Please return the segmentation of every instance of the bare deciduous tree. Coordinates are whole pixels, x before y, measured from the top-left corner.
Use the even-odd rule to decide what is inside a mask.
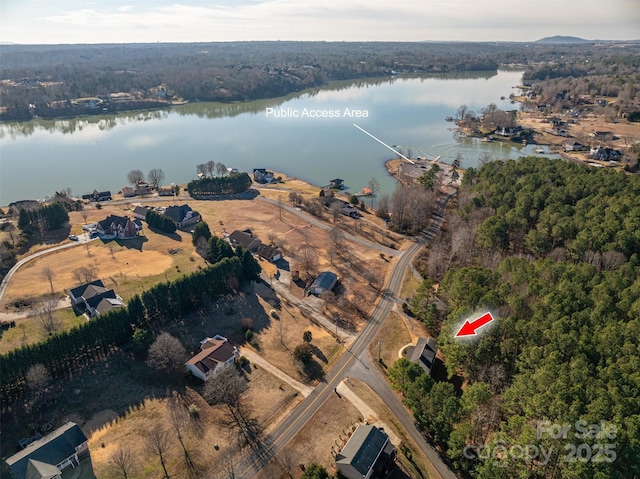
[[[186,351],[179,339],[166,332],[162,332],[151,345],[148,352],[148,357],[146,363],[151,367],[160,371],[173,372],[183,367],[186,356]]]
[[[602,254],[602,265],[603,269],[608,270],[614,270],[618,268],[627,261],[624,254],[618,251],[607,251]]]
[[[333,224],[335,225],[340,217],[342,208],[342,203],[338,201],[336,201],[331,204],[329,209]]]
[[[148,452],[158,455],[164,474],[164,479],[171,479],[166,467],[166,457],[169,441],[169,436],[166,430],[164,430],[160,425],[156,426],[148,432],[146,445],[147,445]]]
[[[196,168],[198,176],[206,176],[207,170],[207,165],[203,163],[196,165]]]
[[[149,183],[153,188],[157,189],[165,179],[165,174],[162,169],[151,169],[148,174],[148,179]]]
[[[88,220],[89,212],[83,205],[83,209],[80,212],[81,216],[83,219],[83,224],[86,224]]]
[[[128,182],[134,186],[138,186],[144,179],[144,175],[142,171],[141,170],[135,169],[136,170],[132,170],[127,174],[127,178]]]
[[[135,472],[136,462],[132,454],[130,449],[118,447],[115,451],[111,452],[108,459],[109,471],[110,477],[118,477],[124,479],[128,479],[132,478]]]
[[[283,448],[278,455],[278,461],[282,467],[287,476],[291,479],[293,479],[293,472],[298,463],[295,456],[293,451],[289,448]]]
[[[218,164],[217,162],[216,169],[217,175],[221,177],[225,176],[227,173],[227,168],[225,164],[221,162],[219,162]]]
[[[50,286],[51,294],[54,294],[53,281],[54,276],[55,278],[55,274],[51,267],[44,267],[41,271],[41,277],[49,282]]]
[[[59,328],[59,320],[55,314],[55,311],[58,301],[55,296],[51,295],[33,306],[30,316],[34,316],[37,318],[39,326],[44,335],[47,336],[53,335]]]
[[[310,245],[303,245],[298,249],[297,256],[297,260],[299,268],[304,271],[308,276],[316,270],[318,265],[318,254],[316,248]]]
[[[344,250],[345,242],[345,235],[343,230],[339,228],[335,227],[328,232],[328,237],[331,248],[332,246],[334,248],[339,256]]]
[[[385,219],[389,217],[390,209],[390,200],[388,195],[382,195],[378,202],[376,213],[376,216],[380,218]]]
[[[238,432],[238,438],[241,446],[247,445],[255,450],[259,450],[261,446],[262,430],[253,416],[250,408],[242,396],[248,387],[244,378],[238,374],[235,368],[227,368],[217,375],[215,381],[210,381],[205,384],[204,397],[211,405],[221,405],[225,407],[226,413],[225,425]]]
[[[213,174],[216,169],[216,162],[212,160],[208,160],[205,165],[206,171],[209,175],[211,177],[213,177]]]
[[[97,279],[98,267],[94,264],[89,264],[79,268],[74,269],[72,272],[74,279],[79,283],[88,283]]]
[[[38,363],[33,365],[28,369],[25,377],[28,387],[33,390],[36,395],[37,396],[41,395],[46,389],[51,382],[52,378],[46,367],[42,364]]]
[[[380,189],[380,185],[378,180],[374,177],[373,177],[369,180],[368,185],[368,187],[371,191],[371,206],[373,209],[373,204],[374,198],[379,191]]]

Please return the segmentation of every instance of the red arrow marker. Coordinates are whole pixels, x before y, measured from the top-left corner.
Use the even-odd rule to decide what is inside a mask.
[[[456,337],[460,337],[473,336],[477,335],[476,330],[490,323],[494,319],[490,312],[485,313],[485,314],[473,321],[466,320],[464,324],[455,336]]]

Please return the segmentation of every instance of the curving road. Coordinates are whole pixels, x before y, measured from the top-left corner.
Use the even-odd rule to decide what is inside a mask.
[[[330,371],[323,382],[317,386],[309,396],[303,400],[289,416],[278,425],[268,437],[263,455],[267,459],[276,455],[306,424],[343,379],[350,376],[362,378],[380,397],[395,415],[444,479],[456,479],[456,477],[415,427],[413,418],[394,392],[390,390],[384,379],[377,372],[370,361],[367,348],[391,310],[402,285],[404,274],[414,257],[426,242],[433,238],[441,224],[446,206],[452,195],[447,194],[441,197],[428,229],[399,259],[392,272],[387,288],[369,321],[361,333]],[[236,469],[236,479],[250,479],[260,470],[260,460],[254,454],[243,460]]]
[[[90,238],[89,234],[78,235],[78,241],[67,243],[43,250],[28,256],[19,261],[11,268],[2,281],[0,285],[0,304],[12,277],[18,269],[26,263],[40,257],[53,252],[83,244],[96,239],[97,238]]]

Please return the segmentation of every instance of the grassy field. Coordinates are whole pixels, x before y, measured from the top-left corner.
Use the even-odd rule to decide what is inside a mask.
[[[0,354],[3,354],[16,348],[41,341],[46,338],[46,333],[44,333],[37,317],[33,317],[17,321],[17,326],[2,332],[0,339]],[[87,319],[83,316],[78,316],[69,308],[58,310],[53,313],[57,319],[59,324],[59,330],[69,330],[76,326],[83,324]]]

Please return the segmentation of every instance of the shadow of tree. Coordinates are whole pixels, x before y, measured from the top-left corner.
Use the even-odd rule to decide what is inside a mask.
[[[326,364],[328,361],[327,357],[324,354],[318,347],[312,344],[310,344],[311,350],[314,356],[315,356],[321,361]]]

